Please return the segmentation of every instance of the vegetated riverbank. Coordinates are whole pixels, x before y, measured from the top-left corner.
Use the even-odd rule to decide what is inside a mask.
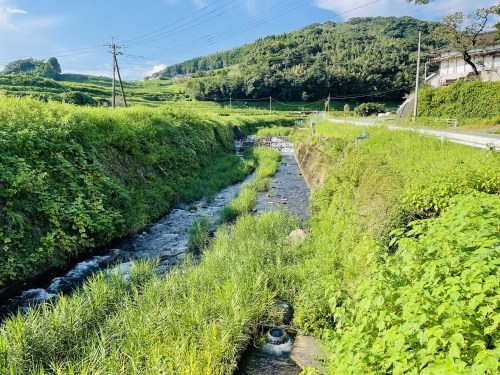
[[[294,262],[297,247],[291,248],[287,235],[298,223],[280,210],[257,216],[243,214],[235,225],[220,228],[210,245],[202,249],[202,256],[199,263],[186,260],[181,267],[168,272],[163,279],[157,276],[152,263],[134,263],[129,279],[110,272],[96,275],[79,291],[68,297],[64,296],[53,302],[7,320],[0,332],[0,371],[39,373],[44,372],[109,373],[128,373],[213,374],[231,373],[236,367],[238,357],[246,347],[254,331],[260,325],[277,321],[279,317],[273,316],[272,309],[276,295],[285,293],[290,287],[289,280],[276,271]],[[253,152],[258,163],[255,180],[245,186],[247,191],[260,189],[277,169],[281,155],[274,149],[257,149]],[[247,203],[246,194],[244,189],[237,198]]]
[[[299,150],[311,152],[302,169],[327,170],[327,178],[312,197],[312,218],[309,225],[311,236],[302,250],[307,258],[296,270],[301,289],[294,299],[295,321],[302,329],[323,338],[326,348],[329,372],[334,374],[357,373],[464,373],[468,371],[491,374],[498,373],[500,339],[498,327],[499,250],[498,223],[500,219],[500,153],[451,144],[409,132],[391,132],[382,128],[368,128],[369,137],[354,145],[354,137],[362,135],[363,129],[324,122],[317,126],[314,134],[296,134]],[[325,158],[336,161],[327,164],[316,162]]]
[[[100,275],[75,295],[8,320],[0,333],[0,365],[22,372],[77,372],[207,374],[231,373],[256,327],[274,321],[271,307],[275,296],[294,304],[296,325],[303,331],[322,337],[326,345],[327,365],[331,373],[458,373],[470,370],[491,374],[497,373],[498,334],[495,308],[498,304],[498,229],[500,178],[499,153],[452,144],[412,133],[372,129],[368,138],[354,146],[354,138],[364,130],[325,122],[317,125],[314,133],[295,134],[296,142],[309,144],[310,155],[302,169],[327,167],[325,182],[314,191],[308,238],[303,246],[293,245],[287,236],[298,223],[280,211],[254,216],[243,215],[233,226],[220,229],[198,264],[188,264],[159,280],[142,264],[135,265],[129,283],[113,275]],[[328,165],[312,162],[326,155]]]
[[[0,259],[0,286],[28,278],[54,267],[62,266],[72,257],[107,244],[113,239],[134,233],[151,221],[161,216],[179,202],[211,195],[224,186],[242,179],[245,174],[238,159],[227,154],[232,153],[234,140],[233,125],[248,131],[277,122],[282,124],[291,121],[272,116],[255,118],[251,117],[203,115],[162,108],[154,109],[141,108],[119,109],[85,108],[55,103],[45,103],[32,99],[11,99],[0,96],[0,159]]]

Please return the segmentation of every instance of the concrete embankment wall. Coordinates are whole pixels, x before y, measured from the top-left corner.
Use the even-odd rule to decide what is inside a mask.
[[[334,159],[316,147],[304,142],[299,142],[295,147],[295,158],[310,190],[313,192],[318,188],[323,185],[328,175],[329,167],[334,164]]]

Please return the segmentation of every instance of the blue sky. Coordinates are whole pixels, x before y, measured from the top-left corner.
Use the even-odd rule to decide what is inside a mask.
[[[64,72],[75,72],[109,76],[111,72],[111,58],[103,45],[110,42],[113,36],[122,47],[124,55],[119,57],[123,78],[128,79],[140,79],[145,75],[166,65],[213,52],[238,46],[268,35],[289,32],[312,23],[328,20],[341,21],[358,16],[396,16],[407,15],[426,20],[437,20],[454,11],[469,12],[478,7],[484,7],[496,4],[497,0],[437,0],[426,6],[408,5],[405,0],[145,0],[138,1],[121,0],[0,0],[0,67],[15,59],[32,57],[42,59],[57,56]]]

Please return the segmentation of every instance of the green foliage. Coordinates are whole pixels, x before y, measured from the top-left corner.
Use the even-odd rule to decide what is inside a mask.
[[[96,101],[90,95],[80,92],[72,91],[63,94],[62,93],[61,98],[64,103],[79,105],[85,105],[92,106],[96,104]]]
[[[0,372],[25,373],[69,373],[146,374],[227,374],[235,371],[239,356],[249,343],[252,335],[259,325],[273,323],[271,312],[275,296],[292,287],[290,282],[274,270],[287,267],[296,261],[296,250],[290,249],[287,236],[296,226],[296,222],[282,212],[269,212],[257,217],[246,215],[238,220],[234,227],[222,227],[198,264],[187,262],[160,278],[155,275],[150,265],[142,265],[142,271],[133,273],[130,282],[117,275],[109,274],[95,276],[84,288],[69,297],[65,296],[50,304],[31,310],[24,316],[20,314],[6,321],[0,329]]]
[[[28,99],[11,99],[0,97],[0,210],[0,259],[0,285],[27,278],[55,266],[60,266],[73,256],[107,244],[113,239],[134,233],[169,210],[176,203],[212,194],[223,186],[243,179],[248,169],[233,155],[227,156],[233,149],[233,125],[250,126],[261,126],[268,120],[233,117],[221,119],[217,116],[200,116],[187,112],[164,109],[131,108],[125,109],[86,108]]]
[[[498,351],[500,344],[499,286],[500,242],[498,235],[498,223],[500,219],[500,201],[497,197],[481,193],[475,195],[457,196],[439,218],[412,222],[410,231],[398,243],[398,251],[393,255],[385,255],[382,262],[373,262],[369,279],[362,283],[353,299],[349,299],[335,311],[336,329],[330,345],[332,356],[331,373],[376,373],[463,374],[468,373],[495,374],[499,372],[500,355]]]
[[[498,231],[500,178],[500,153],[447,143],[414,133],[372,128],[368,139],[354,147],[352,140],[364,130],[325,122],[317,124],[314,135],[301,133],[294,135],[297,141],[312,144],[319,159],[328,161],[317,165],[329,174],[325,184],[314,193],[311,204],[313,216],[309,224],[311,236],[303,248],[305,258],[295,270],[295,275],[301,282],[300,292],[294,297],[295,321],[302,329],[322,336],[329,349],[331,373],[419,373],[424,370],[430,373],[444,373],[444,366],[449,366],[449,373],[465,373],[465,369],[488,369],[494,374],[498,353],[498,337],[491,334],[496,314],[488,308],[498,305],[498,295],[492,292],[497,286],[488,283],[498,278]],[[484,305],[476,305],[476,294],[485,293]],[[476,273],[479,285],[472,286]],[[409,223],[417,219],[422,219],[409,227]],[[453,341],[461,337],[468,341]]]
[[[56,79],[61,73],[61,68],[58,61],[55,57],[50,57],[47,61],[31,59],[24,59],[18,60],[8,63],[5,67],[2,72],[4,74],[20,74],[37,75],[42,77]]]
[[[269,178],[276,173],[281,159],[281,153],[275,149],[263,148],[258,147],[246,151],[245,158],[255,160],[257,166],[254,178],[251,181],[244,184],[238,193],[237,197],[227,206],[221,211],[221,221],[233,221],[238,217],[250,211],[255,204],[258,192],[267,191],[269,186]]]
[[[354,109],[354,114],[358,116],[362,116],[364,117],[374,115],[385,112],[385,105],[382,103],[375,103],[369,102],[367,103],[363,103],[358,106]]]
[[[281,136],[289,136],[293,130],[293,128],[291,127],[275,126],[272,127],[259,129],[256,134],[258,136],[274,136],[272,137]]]
[[[245,46],[220,54],[235,57],[226,60],[228,64],[235,64],[232,68],[219,69],[227,64],[214,64],[198,69],[194,60],[168,67],[164,72],[158,73],[157,77],[171,77],[173,73],[192,73],[199,70],[216,69],[208,73],[193,75],[187,82],[186,93],[192,98],[198,100],[208,100],[228,98],[263,98],[271,96],[279,100],[294,101],[315,101],[327,97],[329,92],[333,97],[351,96],[363,94],[366,100],[400,100],[404,93],[412,89],[416,64],[416,40],[419,27],[426,36],[436,27],[438,23],[420,21],[410,17],[376,17],[374,18],[354,18],[344,23],[326,22],[322,24],[314,24],[292,33],[270,36]],[[427,36],[424,40],[424,51],[433,49],[441,45],[437,39]],[[213,54],[206,59],[218,59]],[[374,93],[372,98],[365,94]]]
[[[475,81],[473,82],[458,82],[446,87],[434,89],[429,86],[423,86],[419,93],[419,116],[453,118],[465,119],[472,118],[495,118],[500,119],[500,82],[487,82]]]
[[[190,252],[194,253],[198,253],[202,252],[209,245],[210,239],[210,223],[207,217],[200,217],[195,220],[191,226],[188,231],[188,239],[189,243],[188,246]]]
[[[26,74],[33,73],[44,63],[43,60],[36,60],[31,58],[29,59],[23,59],[14,61],[7,63],[2,72],[4,74]]]
[[[169,66],[160,72],[153,74],[150,78],[162,79],[171,78],[180,75],[189,75],[193,73],[198,73],[198,76],[204,76],[207,71],[220,69],[237,64],[245,54],[246,48],[245,46],[226,51],[213,53],[203,57],[198,57],[179,64],[174,64]]]

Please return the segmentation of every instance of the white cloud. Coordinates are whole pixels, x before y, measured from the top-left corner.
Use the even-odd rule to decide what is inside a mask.
[[[450,13],[460,11],[468,13],[478,8],[491,6],[497,3],[497,1],[491,0],[436,0],[426,5],[417,5],[409,4],[404,0],[380,0],[372,4],[373,0],[314,0],[314,4],[318,7],[324,9],[329,10],[338,15],[340,19],[347,19],[352,17],[371,16],[398,16],[409,15],[417,18],[421,18],[431,20],[438,20]]]
[[[151,70],[145,73],[145,75],[149,76],[153,74],[161,71],[167,67],[165,64],[158,64],[160,65],[155,65]]]
[[[0,28],[7,29],[16,29],[14,21],[15,15],[24,15],[28,13],[25,10],[13,7],[8,4],[8,0],[0,0]]]
[[[15,8],[8,6],[5,9],[7,13],[12,14],[27,14],[27,11],[23,10],[24,9]]]
[[[6,29],[17,33],[30,34],[38,30],[55,26],[62,22],[63,18],[55,15],[39,16],[31,15],[25,10],[11,5],[12,0],[0,0],[0,29]]]

